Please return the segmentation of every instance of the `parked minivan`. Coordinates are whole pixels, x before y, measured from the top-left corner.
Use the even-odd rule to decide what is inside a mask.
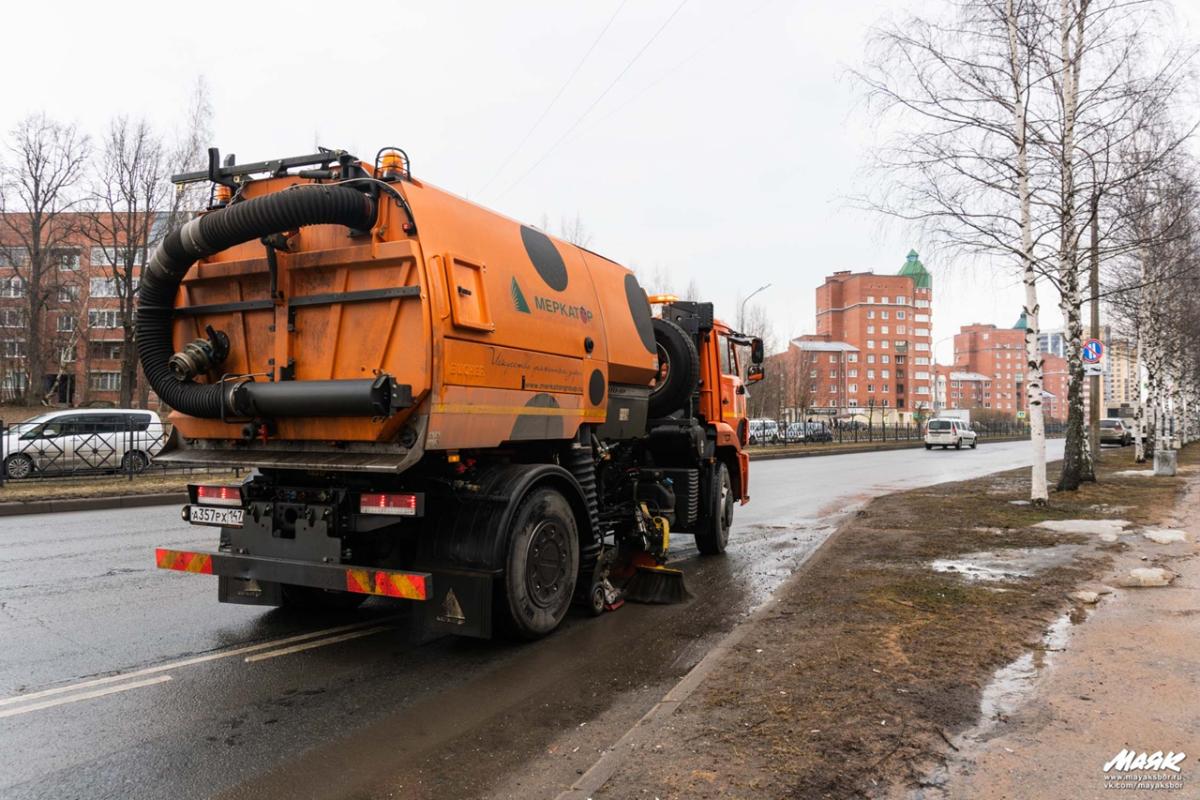
[[[95,471],[115,471],[140,472],[146,469],[165,443],[164,427],[156,413],[142,409],[72,409],[48,412],[21,423],[9,425],[2,441],[2,455],[7,477],[24,478],[36,474],[56,474]]]
[[[940,446],[944,449],[952,446],[959,450],[965,444],[973,449],[977,447],[977,434],[968,423],[958,419],[950,418],[936,418],[928,421],[924,441],[925,449],[930,450],[935,446]]]

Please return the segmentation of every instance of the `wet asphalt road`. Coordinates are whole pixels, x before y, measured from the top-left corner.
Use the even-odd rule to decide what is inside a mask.
[[[695,601],[673,607],[628,606],[595,620],[572,614],[557,634],[534,644],[515,645],[446,638],[423,640],[410,605],[374,599],[352,615],[313,619],[271,609],[217,604],[215,578],[154,570],[153,547],[212,547],[213,531],[183,525],[174,507],[0,518],[0,797],[6,798],[413,797],[553,796],[585,769],[741,618],[760,603],[828,536],[838,513],[877,493],[975,476],[1027,464],[1028,443],[983,444],[977,451],[901,451],[757,462],[752,465],[752,503],[737,510],[729,553],[723,558],[699,558],[685,535],[675,545]],[[1048,443],[1052,459],[1061,456],[1061,440]]]

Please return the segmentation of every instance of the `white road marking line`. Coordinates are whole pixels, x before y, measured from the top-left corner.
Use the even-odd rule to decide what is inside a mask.
[[[125,684],[116,685],[81,693],[7,709],[0,711],[0,718],[10,717],[61,705],[87,700],[157,684],[172,680],[171,675],[159,675],[154,677]]]
[[[391,626],[379,626],[375,628],[367,629],[295,645],[281,649],[249,656],[243,660],[247,663],[252,663],[280,656],[286,655],[357,638],[388,630]]]
[[[76,683],[0,699],[0,706],[9,705],[47,696],[59,694],[93,686],[99,686],[137,677],[159,673],[187,666],[236,656],[350,630],[361,628],[397,618],[399,614],[386,617],[335,627],[232,649],[189,658],[139,670]]]

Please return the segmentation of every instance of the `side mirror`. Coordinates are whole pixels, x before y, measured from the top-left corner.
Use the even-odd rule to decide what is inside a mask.
[[[750,384],[756,383],[762,380],[765,376],[763,368],[760,364],[755,363],[750,366],[747,371],[745,383]]]
[[[763,363],[765,357],[763,340],[755,336],[751,343],[751,363],[758,365]],[[760,380],[761,378],[761,369],[760,371]]]

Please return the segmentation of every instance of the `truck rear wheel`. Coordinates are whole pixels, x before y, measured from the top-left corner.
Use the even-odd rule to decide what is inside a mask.
[[[696,547],[702,554],[709,555],[723,554],[727,547],[729,532],[732,522],[734,504],[731,480],[727,467],[722,463],[718,463],[712,475],[706,500],[706,513],[701,527],[695,535]]]
[[[547,635],[558,626],[570,606],[579,569],[579,537],[575,517],[569,504],[562,494],[552,488],[537,488],[523,499],[512,518],[505,574],[496,584],[502,595],[495,603],[498,627],[516,638],[531,640]]]

